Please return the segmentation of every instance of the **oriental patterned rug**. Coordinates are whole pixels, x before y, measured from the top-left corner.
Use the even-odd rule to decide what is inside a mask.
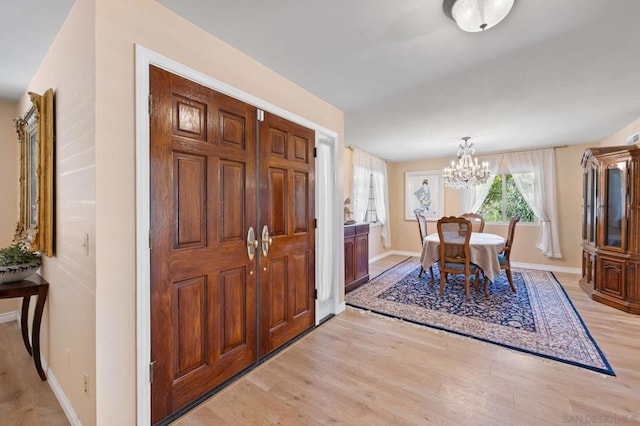
[[[414,257],[399,264],[373,279],[365,285],[345,295],[347,305],[391,317],[477,339],[527,353],[615,376],[614,372],[561,285],[551,272],[525,269],[513,269],[513,278],[517,293],[512,293],[505,274],[501,274],[489,286],[490,296],[485,298],[482,285],[478,291],[471,290],[471,299],[466,301],[463,275],[449,277],[443,296],[439,296],[439,269],[434,265],[435,281],[432,287],[429,271],[418,278],[420,268],[419,259]]]

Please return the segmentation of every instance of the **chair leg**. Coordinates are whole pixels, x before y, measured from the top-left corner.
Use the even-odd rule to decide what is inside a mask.
[[[466,274],[465,272],[465,281],[466,299],[469,300],[470,298],[470,283],[469,274]]]
[[[484,287],[484,291],[485,297],[489,297],[488,287],[489,281],[487,277],[483,274]]]
[[[516,293],[516,289],[513,283],[512,273],[511,272],[510,268],[508,268],[504,271],[506,271],[507,277],[511,288],[513,293]]]
[[[432,265],[429,269],[430,270],[431,278],[430,284],[430,288],[432,288],[435,280],[435,277]]]
[[[442,296],[444,292],[444,289],[446,277],[446,273],[443,273],[441,270],[440,277],[440,284],[439,295]]]
[[[424,272],[424,269],[421,265],[420,271],[418,277],[419,278],[421,277]]]

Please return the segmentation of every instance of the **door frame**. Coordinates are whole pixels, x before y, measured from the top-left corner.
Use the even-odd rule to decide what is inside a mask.
[[[149,66],[154,65],[197,83],[314,130],[316,134],[316,145],[322,141],[331,145],[334,176],[331,200],[334,207],[334,225],[329,237],[316,235],[323,239],[321,244],[331,244],[334,248],[331,274],[332,280],[331,291],[333,314],[337,314],[345,309],[345,304],[340,302],[340,290],[344,285],[344,276],[342,209],[343,185],[337,184],[342,181],[342,151],[339,144],[338,133],[288,111],[193,69],[140,45],[135,44],[135,111],[136,141],[136,349],[137,425],[150,425],[151,411],[150,356],[151,352],[150,329],[150,255],[149,251],[150,215],[149,136]],[[321,320],[320,313],[316,308],[316,325]],[[320,267],[316,261],[316,270]],[[320,243],[316,238],[316,245]]]

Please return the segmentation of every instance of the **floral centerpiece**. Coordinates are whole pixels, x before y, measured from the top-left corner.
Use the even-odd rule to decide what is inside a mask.
[[[15,241],[10,245],[0,249],[0,283],[7,282],[19,281],[35,273],[41,263],[40,253],[31,251],[28,242],[24,241]]]

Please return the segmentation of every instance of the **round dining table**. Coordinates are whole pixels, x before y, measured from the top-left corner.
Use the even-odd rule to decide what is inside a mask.
[[[506,241],[504,237],[495,234],[472,232],[469,243],[470,249],[470,261],[480,267],[484,271],[484,275],[492,282],[496,276],[501,273],[500,265],[497,256],[504,248]],[[427,270],[440,259],[440,242],[438,233],[434,233],[424,237],[421,258],[421,264],[424,270]]]

